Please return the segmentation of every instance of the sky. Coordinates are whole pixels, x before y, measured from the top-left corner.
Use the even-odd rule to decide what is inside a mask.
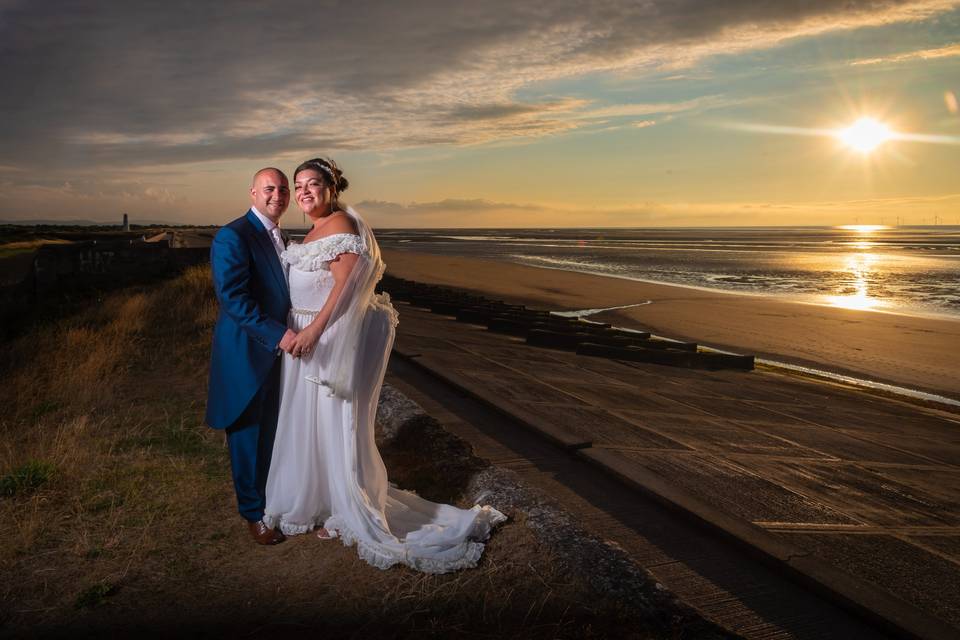
[[[960,223],[960,0],[776,1],[733,0],[555,1],[492,0],[352,1],[116,2],[0,1],[0,221],[49,220],[145,221],[196,224],[223,224],[247,210],[251,175],[265,165],[291,172],[302,160],[324,155],[335,159],[352,185],[342,198],[378,227],[621,227]],[[835,134],[866,116],[887,127],[893,136],[868,153],[848,146]],[[293,203],[283,224],[301,226],[301,215]]]

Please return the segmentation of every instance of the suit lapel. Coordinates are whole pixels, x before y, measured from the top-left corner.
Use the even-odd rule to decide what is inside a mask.
[[[266,254],[267,261],[282,291],[289,297],[289,292],[283,267],[278,257],[272,241],[263,225],[254,213],[251,210],[247,212],[246,217],[254,229],[254,238],[261,251]]]

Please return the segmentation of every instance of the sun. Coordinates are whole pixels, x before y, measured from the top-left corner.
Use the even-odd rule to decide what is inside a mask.
[[[868,154],[893,137],[893,133],[889,127],[873,118],[863,116],[850,126],[835,132],[836,137],[849,147],[864,154]]]
[[[844,230],[855,231],[863,233],[869,233],[880,230],[889,229],[889,227],[885,225],[869,224],[850,224],[846,225],[841,225],[839,228]]]

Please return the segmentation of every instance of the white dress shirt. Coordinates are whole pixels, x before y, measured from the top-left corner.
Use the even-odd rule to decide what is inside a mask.
[[[250,210],[255,214],[266,229],[279,258],[281,253],[286,249],[283,241],[279,227],[271,219],[264,215],[252,206]],[[281,264],[284,268],[286,274],[286,267],[281,260]],[[277,353],[280,353],[278,344],[276,348],[278,349]]]
[[[286,247],[285,247],[279,227],[271,219],[260,212],[255,207],[251,207],[251,209],[261,222],[266,230],[279,257]]]

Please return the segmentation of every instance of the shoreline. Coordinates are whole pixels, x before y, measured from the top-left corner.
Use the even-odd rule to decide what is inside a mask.
[[[909,397],[915,400],[954,407],[960,407],[960,400],[915,389],[867,379],[793,363],[757,357],[756,364],[802,374],[807,376],[845,383],[883,393]],[[555,311],[550,313],[557,316],[577,318],[589,323],[604,324],[597,321],[589,320],[589,316],[598,315],[604,312],[643,306],[652,302],[647,301],[642,303],[599,309],[588,309],[573,311]],[[712,352],[731,355],[741,355],[735,352],[725,350],[714,345],[699,344],[699,348]],[[654,334],[649,334],[659,340],[674,341],[670,338]],[[637,331],[631,328],[612,324],[615,328],[628,331]]]
[[[649,285],[673,287],[698,291],[713,294],[752,297],[796,304],[810,305],[834,309],[838,308],[847,309],[830,303],[816,301],[816,294],[804,294],[809,299],[800,299],[793,297],[789,294],[782,293],[755,291],[738,291],[693,284],[665,282],[632,276],[608,273],[584,271],[565,267],[529,264],[518,262],[508,261],[512,264],[540,269],[554,270],[599,277],[620,279]],[[914,309],[910,311],[902,311],[880,308],[851,309],[852,310],[867,313],[885,314],[913,318],[923,318],[956,322],[960,322],[960,313],[929,311]]]
[[[960,341],[960,320],[841,308],[796,301],[787,301],[755,294],[688,288],[683,286],[485,259],[390,249],[383,252],[390,274],[408,279],[470,289],[510,301],[559,311],[628,307],[599,313],[589,317],[628,328],[647,330],[669,338],[700,343],[718,349],[751,354],[762,358],[960,400],[960,366],[950,354]]]

